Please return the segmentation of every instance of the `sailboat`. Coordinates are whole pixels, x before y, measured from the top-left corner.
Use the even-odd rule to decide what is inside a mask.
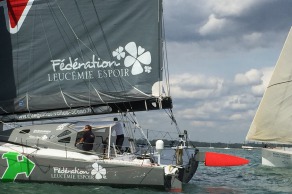
[[[287,37],[274,70],[270,81],[261,101],[246,137],[246,140],[253,141],[263,142],[264,145],[262,149],[262,165],[277,167],[292,167],[292,149],[284,145],[291,145],[292,143],[291,116],[292,116],[291,111],[292,102],[291,98],[292,90],[291,79],[292,65],[292,57],[291,53],[292,47],[292,31],[291,28]],[[271,148],[269,144],[283,145],[279,147]]]
[[[210,149],[214,149],[214,148],[211,144],[210,142],[209,150]]]
[[[249,145],[248,145],[245,141],[241,147],[242,149],[247,150],[251,150],[260,148],[261,147],[256,147]]]
[[[225,145],[227,146],[223,148],[225,149],[230,149],[229,144],[229,143]]]
[[[162,0],[113,0],[109,1],[99,0],[5,0],[0,2],[0,44],[2,48],[0,55],[1,70],[0,74],[0,118],[1,122],[0,145],[0,176],[2,182],[44,182],[66,184],[88,184],[127,187],[149,187],[181,192],[183,184],[189,182],[195,173],[200,161],[209,166],[230,166],[247,164],[248,160],[234,156],[200,152],[196,149],[185,155],[188,159],[182,157],[188,145],[187,131],[178,132],[179,144],[174,148],[175,161],[168,164],[162,164],[160,158],[164,145],[163,141],[159,139],[154,146],[148,141],[150,149],[142,152],[137,150],[133,133],[125,131],[124,151],[117,151],[115,144],[116,135],[112,133],[115,122],[103,118],[107,116],[112,117],[118,115],[125,125],[131,125],[133,129],[143,131],[135,115],[140,111],[166,110],[176,127],[178,126],[172,111],[172,100],[168,90],[162,88],[167,82],[162,79],[164,67]],[[90,121],[95,138],[92,151],[85,151],[80,148],[78,143],[83,134],[82,127]]]

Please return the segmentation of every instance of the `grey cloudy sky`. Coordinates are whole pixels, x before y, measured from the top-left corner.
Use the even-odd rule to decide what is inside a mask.
[[[258,105],[264,92],[289,30],[292,25],[292,0],[164,0],[164,21],[170,73],[171,93],[174,103],[173,110],[181,130],[187,129],[191,140],[198,141],[242,143],[244,140]],[[150,127],[168,131],[169,121],[164,121],[158,113],[157,117],[144,120],[145,124],[160,121],[159,123]]]

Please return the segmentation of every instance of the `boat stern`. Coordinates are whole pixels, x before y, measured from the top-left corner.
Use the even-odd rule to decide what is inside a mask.
[[[187,164],[182,166],[178,165],[169,165],[165,167],[165,187],[167,191],[174,192],[182,192],[182,187],[183,183],[188,183],[192,178],[197,170],[199,163],[200,162],[196,160],[195,155],[197,152],[198,154],[198,150],[196,149],[194,154],[190,157],[188,162]]]

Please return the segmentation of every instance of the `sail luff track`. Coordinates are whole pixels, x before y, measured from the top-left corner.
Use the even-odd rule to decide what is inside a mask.
[[[162,31],[164,43],[163,45],[164,47],[163,52],[164,50],[163,56],[165,57],[163,61],[163,68],[165,69],[164,74],[165,72],[165,77],[167,89],[167,94],[170,95],[171,95],[170,87],[169,74],[168,56],[167,51],[167,43],[165,39],[166,35],[165,34],[164,17],[162,15],[162,21],[161,19],[162,25]]]

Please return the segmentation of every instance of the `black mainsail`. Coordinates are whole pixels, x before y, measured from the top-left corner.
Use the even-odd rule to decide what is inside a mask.
[[[161,31],[162,0],[154,0],[141,1],[133,0],[112,0],[108,1],[96,0],[21,0],[17,1],[7,0],[0,2],[0,43],[3,49],[0,54],[1,74],[0,109],[1,120],[6,122],[58,117],[75,116],[116,112],[148,110],[172,107],[171,98],[160,95],[154,95],[155,86],[162,80],[162,46]]]

